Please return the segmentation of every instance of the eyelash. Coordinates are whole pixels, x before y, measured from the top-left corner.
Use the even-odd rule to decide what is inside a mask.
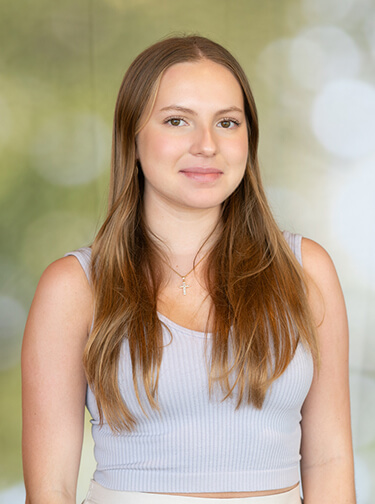
[[[167,118],[164,122],[166,123],[164,124],[168,124],[173,127],[177,127],[181,125],[175,126],[173,126],[173,125],[169,123],[174,120],[182,121],[186,123],[186,121],[184,118],[176,116],[172,116],[174,117]],[[238,120],[231,118],[223,118],[217,123],[219,124],[224,122],[228,122],[233,123],[234,126],[236,127],[240,125],[241,124]],[[227,128],[222,128],[225,129],[231,129],[231,127]]]
[[[240,122],[238,120],[231,118],[224,118],[218,123],[228,122],[233,123],[236,127],[240,125]],[[223,128],[226,129],[231,129],[229,128]]]
[[[178,126],[173,126],[173,125],[169,123],[174,120],[182,121],[186,122],[186,120],[181,117],[175,116],[168,118],[164,121],[166,125],[167,124],[168,124],[173,127],[177,127]]]

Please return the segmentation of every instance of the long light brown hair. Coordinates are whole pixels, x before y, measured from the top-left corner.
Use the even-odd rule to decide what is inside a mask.
[[[239,406],[247,403],[261,409],[267,391],[274,380],[284,372],[294,355],[297,346],[300,341],[317,357],[317,349],[314,324],[307,300],[303,272],[273,218],[262,185],[257,158],[258,138],[258,122],[255,102],[244,72],[233,56],[217,43],[199,36],[188,36],[165,39],[148,48],[137,57],[126,72],[117,99],[114,121],[111,177],[108,215],[93,244],[91,273],[95,308],[94,324],[84,354],[84,364],[89,384],[96,397],[102,423],[105,418],[113,430],[132,429],[136,422],[118,388],[118,361],[122,344],[127,338],[131,358],[135,391],[140,402],[139,386],[143,386],[152,407],[158,408],[157,392],[159,371],[163,353],[162,326],[157,314],[157,299],[162,280],[160,272],[161,251],[148,231],[143,218],[142,200],[144,180],[141,168],[136,159],[136,136],[155,100],[161,78],[166,69],[177,63],[207,59],[224,66],[233,74],[242,88],[248,132],[249,153],[244,177],[237,189],[222,205],[221,232],[206,261],[206,287],[212,302],[211,316],[213,332],[209,377],[210,390],[218,382],[225,398],[230,396],[235,388]]]

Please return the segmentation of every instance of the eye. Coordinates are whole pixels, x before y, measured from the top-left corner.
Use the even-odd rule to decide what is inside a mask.
[[[218,123],[221,128],[228,129],[238,126],[240,125],[239,121],[232,119],[223,119]]]
[[[181,118],[177,117],[173,117],[166,120],[165,123],[170,125],[174,127],[178,127],[181,126],[187,123]]]

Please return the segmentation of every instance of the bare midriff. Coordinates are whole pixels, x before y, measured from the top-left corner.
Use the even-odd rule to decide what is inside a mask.
[[[169,493],[166,495],[176,495],[193,497],[223,499],[235,498],[256,497],[267,496],[274,495],[287,492],[297,487],[298,483],[290,487],[285,488],[281,489],[264,491],[248,492],[235,492],[213,493]]]

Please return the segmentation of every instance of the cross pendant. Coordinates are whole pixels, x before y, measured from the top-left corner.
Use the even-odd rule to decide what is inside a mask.
[[[183,290],[182,291],[183,295],[186,296],[187,292],[187,288],[191,287],[185,282],[185,277],[182,277],[182,284],[178,287]]]

